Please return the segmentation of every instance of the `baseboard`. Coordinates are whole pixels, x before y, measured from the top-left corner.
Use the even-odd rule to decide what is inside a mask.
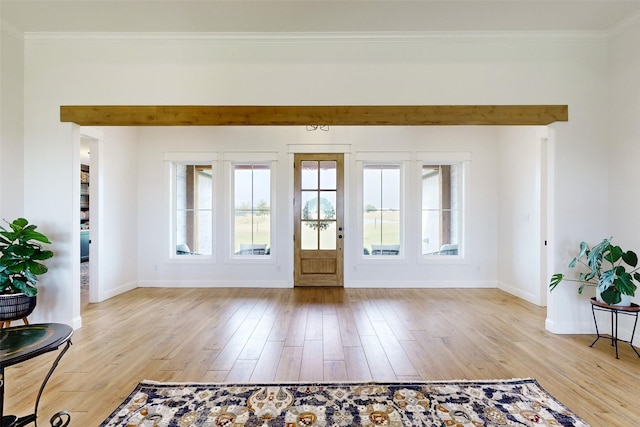
[[[581,323],[569,322],[555,322],[547,318],[545,321],[545,329],[555,334],[595,334],[595,327],[593,322],[585,322]]]
[[[177,281],[173,280],[154,280],[150,281],[141,281],[137,282],[138,287],[178,288],[292,288],[292,284],[284,281],[262,281],[258,280],[236,281],[231,281],[227,280],[221,281],[199,280],[181,280]]]
[[[555,334],[586,334],[593,335],[595,340],[596,330],[593,321],[580,323],[568,322],[555,322],[549,319],[545,319],[545,329]],[[626,322],[621,318],[618,325],[618,339],[627,340],[631,337],[633,330],[633,325],[631,321]],[[601,313],[598,317],[598,327],[601,335],[607,335],[611,333],[611,326],[609,316]],[[637,333],[634,341],[634,345],[638,346],[640,342],[640,338]]]
[[[81,328],[82,326],[82,317],[80,316],[78,316],[74,318],[71,324],[73,329],[76,330]]]
[[[497,287],[502,290],[508,293],[524,300],[531,303],[540,306],[544,306],[541,302],[540,297],[532,293],[512,286],[502,282],[497,281]]]
[[[391,282],[387,281],[373,281],[368,280],[364,281],[349,281],[345,283],[344,288],[362,288],[415,289],[432,289],[445,288],[449,289],[460,288],[497,288],[496,282],[492,281],[406,281],[395,281]]]
[[[292,284],[284,281],[263,281],[257,280],[235,281],[225,280],[221,281],[201,280],[145,280],[137,282],[133,288],[119,288],[117,293],[121,293],[137,287],[182,288],[293,288]],[[408,288],[418,289],[423,288],[427,289],[448,288],[497,288],[496,282],[490,281],[394,281],[390,283],[389,281],[345,281],[344,288],[395,288],[399,289]]]
[[[121,285],[114,289],[110,289],[105,291],[101,290],[99,294],[99,302],[103,301],[134,289],[138,287],[138,283],[134,281]]]

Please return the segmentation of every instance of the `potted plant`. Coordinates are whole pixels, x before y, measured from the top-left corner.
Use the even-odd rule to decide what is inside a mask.
[[[0,322],[24,318],[34,310],[36,301],[38,276],[48,272],[47,267],[40,262],[53,257],[53,251],[43,249],[42,244],[51,244],[47,237],[36,230],[37,226],[30,224],[25,218],[18,218],[10,223],[6,221],[10,229],[0,226]]]
[[[611,244],[611,237],[590,248],[586,242],[581,242],[579,253],[569,264],[569,269],[580,265],[586,267],[586,271],[580,272],[577,279],[568,279],[561,273],[554,274],[551,278],[549,286],[552,292],[563,280],[582,283],[577,292],[582,293],[585,286],[590,285],[596,286],[603,303],[610,305],[621,305],[624,296],[633,297],[637,288],[635,281],[640,282],[640,276],[638,264],[638,257],[634,251],[625,251],[619,246]]]

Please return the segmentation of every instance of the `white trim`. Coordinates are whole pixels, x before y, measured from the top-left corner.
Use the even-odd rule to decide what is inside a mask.
[[[421,239],[417,242],[418,246],[418,264],[447,263],[466,263],[466,247],[469,234],[467,230],[468,203],[467,192],[468,194],[471,158],[470,153],[461,152],[457,153],[446,153],[448,157],[441,157],[442,153],[436,153],[436,158],[441,160],[433,160],[427,156],[428,152],[417,153],[423,155],[424,159],[416,161],[419,171],[416,176],[418,188],[416,190],[420,195],[419,207],[420,215],[422,219],[422,208],[423,204],[422,197],[423,193],[421,172],[424,165],[459,165],[460,171],[460,178],[458,196],[458,203],[460,207],[458,218],[458,226],[460,239],[458,243],[458,255],[431,255],[422,253],[422,222],[420,226]],[[465,160],[450,160],[457,157]]]
[[[530,292],[526,292],[521,289],[512,286],[502,282],[498,281],[497,288],[501,290],[524,300],[538,306],[542,306],[539,299],[537,294]]]
[[[110,289],[107,291],[100,292],[99,301],[103,301],[119,295],[137,288],[138,286],[137,282],[133,281],[119,286],[113,289]]]
[[[521,42],[564,42],[568,41],[583,42],[603,42],[618,29],[611,31],[426,31],[332,32],[140,32],[24,32],[25,42],[29,44],[65,43],[120,43],[125,44],[138,42],[167,44],[198,43],[202,44],[231,43],[359,43],[404,43],[427,42],[449,43],[492,42],[514,41]]]
[[[406,239],[405,239],[407,207],[405,204],[407,188],[407,174],[410,170],[410,162],[404,155],[411,153],[396,153],[398,156],[393,156],[394,153],[387,153],[380,155],[380,153],[362,152],[355,154],[357,158],[355,162],[358,175],[357,186],[357,204],[356,208],[358,212],[357,221],[357,232],[356,237],[357,247],[357,258],[358,262],[364,265],[374,262],[404,264],[408,264]],[[397,166],[399,171],[399,189],[398,187],[399,201],[399,251],[399,255],[380,255],[364,254],[365,247],[364,241],[364,171],[366,166],[379,166],[384,165]],[[368,154],[372,154],[372,158],[367,157]]]
[[[92,185],[89,186],[90,196],[89,194],[90,204],[89,216],[90,230],[90,254],[89,258],[90,272],[89,302],[93,303],[102,301],[100,298],[104,284],[102,277],[103,266],[106,262],[101,255],[104,251],[104,225],[103,227],[104,216],[103,212],[104,208],[103,198],[104,194],[103,190],[104,186],[103,152],[104,146],[104,132],[99,129],[91,127],[80,127],[80,137],[90,139],[90,181]]]
[[[595,328],[592,321],[579,323],[574,321],[566,322],[557,322],[550,320],[548,317],[545,322],[545,329],[555,334],[591,334],[595,333]]]
[[[399,281],[394,281],[390,283],[389,280],[377,281],[363,280],[361,281],[350,281],[349,283],[345,283],[345,288],[373,288],[396,289],[442,289],[465,288],[497,288],[496,283],[492,281],[457,281],[435,280]]]
[[[172,280],[147,280],[138,282],[138,287],[144,288],[147,287],[170,288],[292,288],[292,285],[285,280],[262,280],[259,278],[255,278],[248,280],[231,280],[227,279],[219,280],[184,280],[180,279]]]
[[[217,241],[219,237],[216,232],[217,211],[216,204],[217,196],[216,191],[218,187],[216,181],[217,160],[194,160],[188,156],[194,153],[186,152],[165,152],[163,157],[165,190],[165,222],[170,230],[165,239],[164,258],[164,264],[183,263],[192,263],[196,264],[209,263],[215,263]],[[192,254],[178,255],[176,252],[177,245],[176,200],[176,165],[187,165],[210,166],[212,170],[211,223],[211,232],[212,240],[210,250],[212,254],[208,254],[190,255]],[[215,153],[207,152],[213,157],[217,157]]]
[[[227,184],[225,187],[228,192],[224,197],[227,202],[225,211],[228,216],[227,220],[226,247],[224,258],[225,263],[233,264],[237,263],[268,264],[276,264],[276,259],[275,254],[277,250],[276,232],[277,226],[277,176],[278,152],[226,152],[224,155],[224,163],[225,177]],[[267,255],[235,255],[235,165],[268,165],[270,174],[269,192],[270,202],[270,226],[269,247],[270,253]]]
[[[627,31],[640,23],[640,12],[631,15],[625,19],[620,23],[608,32],[607,39],[610,40],[621,35]]]
[[[18,40],[25,41],[25,33],[16,27],[9,23],[4,20],[0,20],[0,30],[1,32]]]

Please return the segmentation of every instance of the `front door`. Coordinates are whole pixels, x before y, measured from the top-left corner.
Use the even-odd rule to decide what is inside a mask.
[[[295,220],[294,233],[294,286],[343,286],[343,239],[344,235],[343,214],[343,154],[295,154],[294,159]]]

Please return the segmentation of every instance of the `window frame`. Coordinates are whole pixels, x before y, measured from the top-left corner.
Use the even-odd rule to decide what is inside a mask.
[[[408,247],[405,236],[405,232],[407,227],[406,220],[406,195],[407,187],[406,176],[410,163],[411,154],[404,152],[360,152],[356,154],[356,169],[358,174],[357,185],[358,194],[357,215],[357,240],[355,246],[357,249],[359,260],[365,263],[371,262],[375,263],[384,262],[406,263]],[[368,254],[364,254],[364,171],[367,166],[397,166],[399,170],[399,187],[398,191],[399,199],[399,251],[398,255]]]
[[[216,255],[215,251],[218,237],[216,233],[216,215],[217,209],[216,202],[217,183],[217,153],[205,152],[166,152],[164,155],[166,178],[165,182],[169,182],[167,194],[167,202],[164,206],[168,206],[166,223],[168,227],[169,231],[166,241],[166,261],[172,263],[209,263],[215,260]],[[176,165],[197,166],[210,167],[212,172],[211,201],[211,254],[183,254],[179,255],[176,253],[177,241],[177,222]]]
[[[228,226],[226,250],[226,254],[225,258],[226,262],[235,263],[251,262],[252,263],[275,263],[275,251],[277,250],[276,235],[276,216],[277,209],[276,204],[277,196],[276,198],[277,153],[225,153],[225,164],[228,193],[226,198],[228,205],[225,210],[228,217],[226,222]],[[269,186],[270,219],[269,254],[262,255],[246,254],[241,255],[235,253],[235,175],[236,165],[265,165],[269,167],[270,175],[270,181]]]
[[[469,152],[434,153],[424,152],[417,155],[418,160],[416,166],[416,187],[420,194],[418,207],[419,211],[419,218],[422,218],[423,200],[423,192],[422,171],[424,166],[449,166],[456,165],[459,169],[459,173],[457,201],[458,206],[457,225],[459,239],[457,255],[446,255],[429,253],[424,255],[422,252],[423,234],[422,224],[420,222],[420,238],[416,246],[419,262],[424,263],[430,263],[435,262],[439,263],[448,262],[458,263],[466,260],[466,252],[467,232],[466,228],[467,204],[467,195],[469,183],[469,168],[471,157]]]

